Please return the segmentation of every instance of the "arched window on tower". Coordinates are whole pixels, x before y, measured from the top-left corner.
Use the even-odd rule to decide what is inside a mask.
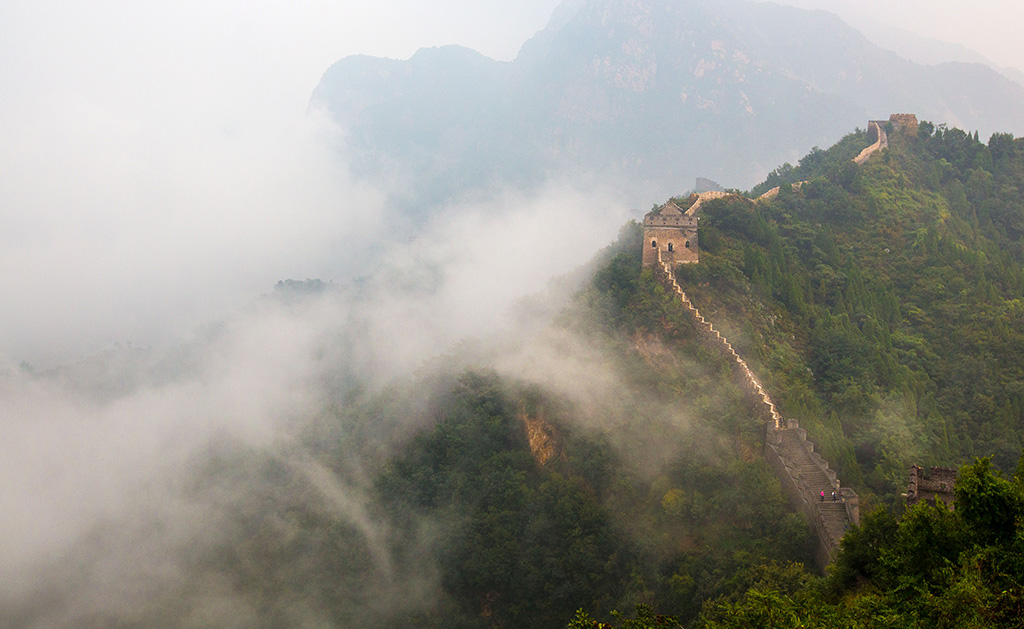
[[[690,241],[688,240],[686,241],[685,242],[685,246],[686,248],[690,248]]]
[[[653,248],[657,248],[657,244],[656,240],[652,240],[651,243],[651,247]]]
[[[674,251],[674,247],[672,242],[668,243],[668,250],[669,252],[673,252]]]

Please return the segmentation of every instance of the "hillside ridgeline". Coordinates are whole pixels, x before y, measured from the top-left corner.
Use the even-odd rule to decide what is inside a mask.
[[[1024,88],[981,64],[918,65],[871,44],[863,35],[828,13],[744,0],[587,0],[566,2],[548,26],[525,44],[514,62],[499,62],[459,46],[422,49],[405,61],[358,56],[341,59],[327,70],[312,97],[314,105],[325,107],[347,133],[349,154],[357,174],[376,180],[404,182],[401,201],[416,213],[475,191],[536,186],[549,179],[605,188],[637,204],[681,192],[678,183],[701,175],[739,187],[753,186],[773,165],[798,159],[812,146],[825,146],[848,129],[850,120],[865,120],[871,112],[907,110],[930,119],[941,117],[973,130],[1024,132]]]

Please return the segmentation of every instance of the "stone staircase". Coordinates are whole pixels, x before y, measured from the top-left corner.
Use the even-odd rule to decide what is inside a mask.
[[[738,354],[731,344],[701,313],[688,297],[679,284],[676,279],[670,263],[663,261],[659,249],[658,258],[660,263],[675,292],[680,296],[682,302],[702,327],[706,335],[715,342],[721,345],[731,358],[748,384],[754,391],[766,409],[777,430],[781,429],[783,420],[781,414],[776,410],[776,406],[763,386],[744,360]]]
[[[868,121],[868,134],[877,138],[875,142],[861,151],[853,160],[857,164],[863,164],[871,155],[880,150],[888,147],[888,138],[885,129],[886,121]],[[722,191],[710,191],[697,194],[697,200],[686,210],[685,215],[694,216],[706,201],[727,197],[737,196],[733,193]],[[756,200],[769,200],[777,196],[781,189],[777,185],[760,195]],[[798,190],[808,181],[798,181],[790,184],[793,190]]]
[[[764,386],[728,340],[699,311],[676,280],[671,264],[663,260],[659,249],[658,262],[669,284],[699,325],[698,329],[707,342],[719,347],[731,360],[743,386],[756,402],[766,423],[765,457],[767,461],[777,475],[792,506],[803,513],[817,536],[816,560],[821,568],[830,563],[839,547],[839,541],[851,524],[859,524],[859,498],[852,489],[842,487],[835,473],[806,438],[806,431],[800,428],[798,422],[783,418]],[[832,491],[836,491],[836,501],[832,499]],[[825,495],[825,501],[820,500],[822,491]]]
[[[697,198],[693,204],[685,213],[687,215],[695,215],[705,201],[732,196],[736,196],[732,193],[721,191],[710,191],[697,194]]]
[[[837,480],[834,474],[829,474],[804,446],[805,439],[796,428],[778,431],[782,448],[787,454],[787,467],[792,470],[798,486],[802,489],[801,493],[810,496],[810,501],[820,517],[829,538],[837,543],[851,523],[846,504],[846,498],[839,489]],[[835,501],[831,495],[834,490],[838,494]]]
[[[887,134],[884,127],[884,121],[869,121],[868,128],[869,134],[873,135],[877,138],[876,142],[862,150],[853,160],[857,164],[863,164],[871,155],[877,151],[888,147],[888,141]]]

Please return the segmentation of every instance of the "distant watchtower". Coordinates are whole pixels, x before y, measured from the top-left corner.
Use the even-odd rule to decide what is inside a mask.
[[[671,263],[695,263],[699,261],[697,242],[697,217],[692,213],[686,213],[671,200],[662,206],[648,213],[643,220],[644,234],[642,263],[643,267],[656,266],[658,262],[658,251],[661,251],[662,260]]]
[[[876,142],[880,140],[879,132],[882,132],[887,124],[891,124],[894,129],[904,129],[908,135],[916,135],[919,124],[915,114],[911,113],[893,113],[888,120],[869,120],[867,132],[869,142]]]
[[[915,465],[910,468],[908,488],[906,496],[908,506],[923,501],[933,504],[937,504],[937,500],[941,500],[947,507],[952,509],[955,501],[955,486],[958,472],[956,468],[933,466],[927,471],[920,466]]]

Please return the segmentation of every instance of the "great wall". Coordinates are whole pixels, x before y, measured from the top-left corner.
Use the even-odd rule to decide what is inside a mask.
[[[864,163],[872,154],[881,149],[888,147],[888,138],[885,129],[885,121],[869,121],[868,126],[868,136],[869,140],[873,138],[875,139],[874,143],[864,149],[852,160],[859,165]]]
[[[699,325],[698,329],[704,340],[724,353],[733,365],[737,380],[751,399],[755,410],[766,425],[764,453],[767,462],[781,482],[783,490],[793,508],[803,513],[816,537],[815,560],[821,568],[829,564],[838,549],[839,541],[850,525],[859,523],[859,498],[852,488],[842,487],[835,473],[815,450],[796,420],[784,418],[758,378],[728,340],[699,311],[676,280],[672,263],[662,260],[659,250],[658,262],[661,273]]]
[[[778,478],[791,505],[805,516],[816,537],[815,561],[822,569],[832,561],[839,546],[839,542],[851,524],[859,524],[859,497],[852,488],[842,486],[835,472],[815,448],[797,421],[783,417],[763,385],[734,347],[700,312],[676,280],[674,265],[700,262],[697,241],[697,212],[705,202],[734,195],[727,192],[713,191],[696,194],[690,207],[684,211],[672,200],[644,217],[643,265],[654,269],[680,298],[697,323],[697,328],[704,341],[720,350],[733,366],[737,381],[751,399],[752,407],[766,426],[764,457]],[[875,141],[854,158],[855,163],[862,164],[872,155],[888,146],[887,126],[903,128],[916,132],[917,120],[913,114],[893,114],[888,121],[868,121],[868,138]],[[759,196],[757,201],[770,199],[778,195],[780,188],[776,187]],[[791,184],[792,189],[799,189],[805,182]]]

